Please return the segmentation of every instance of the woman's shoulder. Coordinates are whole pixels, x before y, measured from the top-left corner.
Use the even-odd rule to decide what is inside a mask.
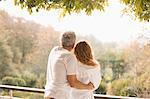
[[[96,64],[98,65],[95,66],[101,67],[100,62],[96,60]]]
[[[95,63],[97,64],[94,66],[90,66],[93,67],[89,70],[94,71],[100,71],[100,64],[97,60]]]
[[[100,68],[100,64],[98,62],[97,64],[93,66],[91,65],[87,65],[80,62],[78,62],[78,64],[81,68],[90,69],[95,69]]]
[[[91,67],[96,68],[100,68],[100,64],[96,59],[95,61],[95,65]]]

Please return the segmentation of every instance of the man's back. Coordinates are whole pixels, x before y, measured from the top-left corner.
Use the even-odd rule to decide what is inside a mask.
[[[52,97],[61,99],[60,95],[61,96],[66,96],[67,98],[68,89],[69,91],[70,87],[67,80],[67,72],[69,72],[69,73],[73,71],[74,73],[75,69],[74,71],[75,67],[74,69],[75,66],[69,70],[67,71],[66,65],[67,66],[71,61],[71,64],[74,60],[76,63],[75,57],[71,54],[72,53],[66,50],[61,47],[56,47],[54,48],[53,48],[49,56],[47,70],[47,80],[45,88],[45,96],[50,96]],[[65,98],[63,97],[63,99],[67,99]],[[70,65],[69,67],[71,67]]]

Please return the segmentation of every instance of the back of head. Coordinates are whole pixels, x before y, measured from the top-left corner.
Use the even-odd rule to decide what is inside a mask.
[[[76,40],[76,36],[74,32],[70,31],[63,33],[62,37],[61,38],[61,42],[63,47],[66,48],[73,48]]]
[[[74,52],[77,58],[77,60],[84,64],[94,66],[96,65],[96,63],[94,59],[92,54],[92,50],[90,46],[87,42],[83,41],[82,41],[78,43],[77,44],[75,48],[75,52]]]

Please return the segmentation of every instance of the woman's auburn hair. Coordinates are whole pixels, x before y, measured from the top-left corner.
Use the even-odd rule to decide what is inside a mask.
[[[97,64],[94,58],[93,57],[92,50],[89,44],[85,41],[80,41],[80,42],[76,44],[74,52],[78,61],[84,64],[92,66],[98,65]]]

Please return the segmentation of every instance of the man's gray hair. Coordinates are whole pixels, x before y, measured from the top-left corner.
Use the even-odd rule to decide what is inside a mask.
[[[65,47],[69,47],[74,45],[76,40],[76,37],[75,32],[69,31],[63,33],[61,38],[62,46]]]

